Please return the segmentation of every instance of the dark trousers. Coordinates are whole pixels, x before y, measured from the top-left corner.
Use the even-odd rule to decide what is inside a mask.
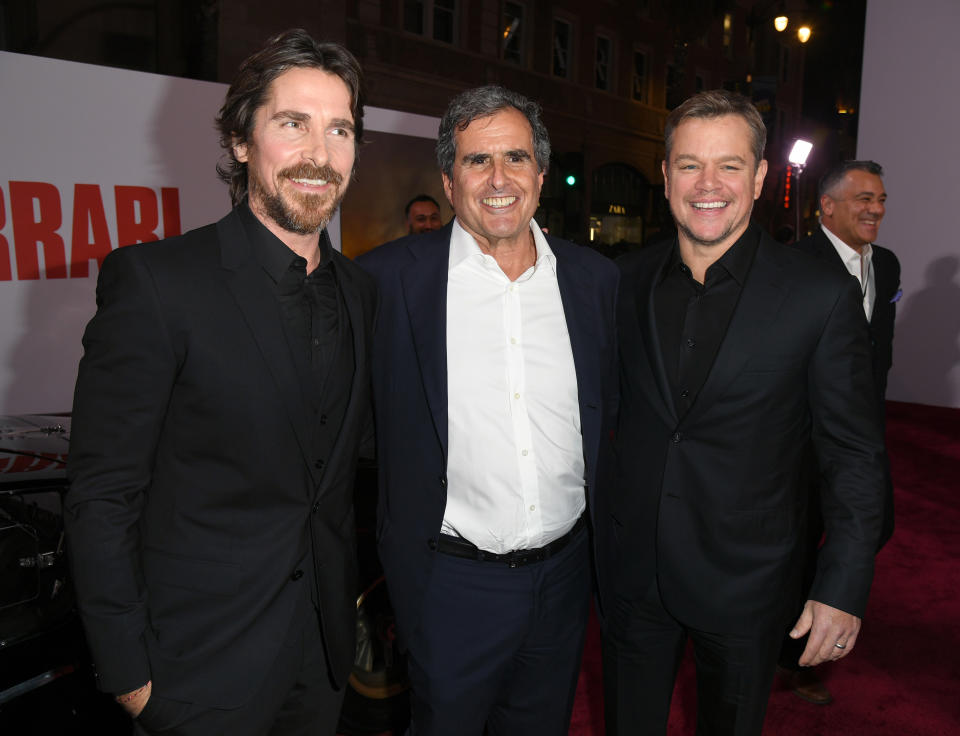
[[[138,718],[134,720],[134,732],[139,736],[214,736],[222,734],[232,736],[335,736],[344,689],[335,689],[330,680],[316,612],[305,587],[298,611],[274,662],[265,675],[261,686],[244,706],[230,710],[210,708],[199,704],[171,700],[155,692]]]
[[[645,597],[634,600],[614,599],[608,607],[603,640],[603,663],[606,733],[612,736],[626,736],[666,734],[674,683],[687,639],[693,643],[696,668],[698,713],[696,733],[700,736],[760,736],[782,636],[782,621],[760,624],[748,635],[719,634],[689,628],[665,611],[655,582]]]
[[[477,561],[438,554],[424,604],[424,618],[417,630],[407,637],[412,719],[409,733],[418,736],[517,736],[567,736],[584,641],[591,589],[588,534],[584,528],[562,551],[542,562],[513,568],[501,562]]]

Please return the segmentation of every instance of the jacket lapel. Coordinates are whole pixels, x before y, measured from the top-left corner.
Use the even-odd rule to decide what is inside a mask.
[[[423,386],[438,438],[441,444],[445,463],[448,449],[446,322],[446,305],[450,232],[452,228],[448,226],[413,240],[408,248],[413,260],[402,270],[401,281],[412,335]]]
[[[674,425],[678,418],[663,359],[660,340],[656,323],[654,292],[657,283],[672,254],[672,248],[667,247],[659,261],[654,268],[644,270],[643,277],[636,283],[635,302],[636,318],[643,347],[649,359],[647,363],[660,400],[653,402],[669,424]]]
[[[306,414],[303,409],[305,404],[293,358],[282,327],[282,317],[276,298],[265,286],[262,268],[253,256],[252,247],[247,239],[238,215],[233,211],[217,223],[217,231],[220,244],[226,284],[252,333],[295,434],[305,462],[316,484],[321,473],[313,467],[309,451],[309,431]]]
[[[597,344],[596,338],[603,330],[594,300],[588,298],[597,293],[597,287],[591,274],[572,258],[573,254],[568,246],[551,238],[549,244],[556,257],[558,284],[576,372],[582,435],[588,469],[593,466],[599,441],[602,414],[601,377],[599,363],[602,346]]]

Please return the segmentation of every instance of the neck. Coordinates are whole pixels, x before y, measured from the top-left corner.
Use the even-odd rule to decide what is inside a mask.
[[[475,240],[483,253],[493,257],[504,274],[513,282],[536,263],[537,251],[532,231],[528,228],[517,237],[509,239],[495,240],[481,238],[468,230]]]
[[[709,267],[723,256],[740,236],[733,237],[722,243],[707,245],[695,242],[687,237],[681,232],[678,238],[680,255],[683,262],[690,270],[692,276],[698,283],[703,284],[705,280],[705,274]]]

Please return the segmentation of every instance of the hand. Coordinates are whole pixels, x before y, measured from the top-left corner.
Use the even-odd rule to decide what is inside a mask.
[[[128,714],[133,718],[137,718],[145,707],[152,693],[152,681],[148,681],[144,686],[130,692],[116,695],[115,699]]]
[[[861,619],[834,607],[812,600],[807,600],[803,610],[790,634],[791,638],[798,639],[809,632],[808,642],[799,660],[800,666],[814,666],[826,661],[838,660],[849,654],[854,648],[861,624]]]

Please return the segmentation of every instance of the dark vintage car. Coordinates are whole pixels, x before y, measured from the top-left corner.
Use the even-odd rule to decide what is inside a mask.
[[[70,429],[70,417],[51,415],[0,416],[0,735],[97,733],[102,736],[125,736],[132,732],[130,722],[110,697],[95,690],[92,665],[75,605],[64,546],[62,502],[67,485],[65,471]],[[390,727],[401,733],[407,717],[405,665],[394,643],[392,616],[373,541],[376,469],[367,463],[358,470],[356,496],[361,577],[358,604],[358,636],[357,659],[341,717],[340,732],[352,736],[381,732]]]
[[[129,734],[130,726],[111,699],[95,690],[92,668],[75,606],[65,554],[62,518],[62,501],[66,486],[65,468],[70,428],[69,417],[46,415],[0,416],[0,732],[12,736],[22,734]]]

